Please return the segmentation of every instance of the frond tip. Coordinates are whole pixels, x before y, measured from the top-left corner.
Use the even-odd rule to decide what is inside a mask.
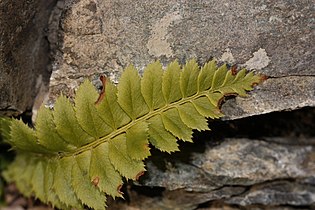
[[[123,177],[135,180],[145,171],[144,159],[151,155],[149,143],[161,151],[170,153],[179,150],[177,140],[192,142],[192,136],[193,130],[209,130],[206,117],[214,119],[223,116],[219,109],[219,104],[224,96],[232,94],[246,96],[246,91],[252,90],[252,85],[260,82],[262,77],[244,69],[236,73],[225,66],[217,67],[215,61],[210,61],[200,68],[195,60],[190,60],[182,67],[175,61],[169,64],[165,70],[158,61],[147,66],[141,79],[136,69],[132,66],[127,67],[123,74],[117,87],[109,81],[103,82],[105,86],[100,96],[90,81],[86,80],[79,88],[73,105],[65,96],[60,96],[56,101],[54,111],[41,107],[34,130],[17,120],[4,120],[0,121],[3,126],[2,132],[7,140],[17,152],[17,158],[4,173],[4,177],[9,181],[14,181],[21,192],[28,196],[33,194],[42,201],[63,209],[77,208],[81,209],[87,206],[94,209],[106,209],[106,195],[121,198],[122,194],[119,190]]]

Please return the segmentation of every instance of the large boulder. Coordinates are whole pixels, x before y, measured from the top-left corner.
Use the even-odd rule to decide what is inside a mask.
[[[0,89],[0,115],[16,115],[32,109],[36,97],[39,92],[47,92],[47,88],[50,76],[49,63],[49,46],[46,35],[50,13],[54,6],[56,0],[48,0],[44,1],[34,0],[2,0],[0,3]],[[42,102],[43,98],[38,98],[38,103]]]
[[[197,1],[159,0],[135,2],[131,1],[116,1],[70,0],[65,2],[59,26],[59,32],[56,41],[59,45],[55,58],[54,70],[51,80],[51,91],[50,98],[52,99],[61,92],[71,96],[83,78],[89,77],[93,79],[100,74],[105,74],[116,82],[121,72],[125,66],[131,63],[140,69],[150,62],[159,59],[165,64],[177,58],[181,63],[190,58],[196,58],[202,63],[213,57],[218,60],[255,70],[270,77],[249,99],[238,99],[223,106],[226,116],[231,119],[283,110],[291,110],[307,106],[315,106],[315,88],[314,47],[311,43],[315,42],[311,28],[313,23],[313,6],[310,1],[293,2],[287,1],[250,1],[246,0],[236,1],[223,0],[207,1]]]

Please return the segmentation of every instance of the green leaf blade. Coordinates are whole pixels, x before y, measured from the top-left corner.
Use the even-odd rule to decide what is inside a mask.
[[[249,74],[248,72],[242,81],[243,85],[243,88],[248,91],[253,90],[253,86],[260,83],[262,81],[262,77],[259,75],[255,75],[254,72],[249,72]]]
[[[91,155],[90,151],[87,151],[80,154],[74,157],[73,157],[72,178],[72,186],[75,192],[77,197],[81,200],[82,203],[96,210],[105,210],[106,208],[106,199],[105,195],[100,192],[97,187],[94,186],[90,180],[89,175],[89,167],[90,163]]]
[[[190,96],[197,93],[198,87],[198,83],[197,82],[199,74],[199,67],[196,61],[197,60],[191,59],[193,60],[188,61],[184,67],[183,66],[183,71],[181,71],[180,78],[180,87],[183,99],[184,98]]]
[[[11,118],[1,117],[0,118],[0,136],[2,136],[4,141],[10,141],[11,139],[11,128],[10,128],[12,120]]]
[[[213,78],[211,88],[211,90],[214,90],[222,86],[223,83],[227,72],[228,70],[226,65],[225,64],[221,66],[215,71]]]
[[[54,176],[56,168],[56,163],[54,159],[49,159],[51,160],[47,160],[45,166],[46,164],[44,175],[44,183],[43,187],[46,195],[47,195],[47,202],[51,203],[53,207],[56,207],[60,209],[66,209],[65,205],[61,202],[58,196],[52,189],[53,184],[54,180]]]
[[[130,117],[126,114],[120,106],[117,101],[117,87],[109,81],[110,82],[106,82],[105,93],[105,95],[103,99],[100,103],[100,104],[96,106],[101,118],[109,125],[115,130],[125,125],[131,121]]]
[[[181,119],[184,123],[186,125],[192,129],[195,129],[199,131],[205,130],[209,130],[207,121],[196,109],[193,104],[188,102],[178,107],[179,114],[181,118]]]
[[[54,152],[69,151],[73,151],[76,147],[72,145],[69,145],[58,133],[56,129],[56,125],[54,123],[53,118],[52,111],[43,106],[39,109],[37,117],[36,126],[37,132],[36,132],[39,144],[43,145],[46,149],[51,151]]]
[[[222,87],[225,86],[227,86],[233,84],[234,78],[235,80],[235,74],[234,76],[231,70],[230,70],[226,73],[225,78],[223,82]]]
[[[103,192],[114,197],[122,197],[122,193],[120,192],[118,188],[123,184],[121,177],[121,176],[115,169],[111,163],[109,157],[109,149],[108,142],[105,142],[94,149],[92,152],[90,168],[90,176],[93,183],[94,180],[96,186]]]
[[[12,120],[10,124],[10,137],[6,140],[13,146],[18,150],[30,152],[40,152],[45,153],[49,151],[39,144],[36,136],[36,132],[32,129],[30,128],[20,120]]]
[[[22,193],[26,196],[31,196],[33,192],[32,191],[32,178],[36,165],[36,159],[30,155],[26,153],[23,153],[18,155],[8,169],[2,173],[3,177],[9,182],[13,182],[14,181],[16,186],[19,190]]]
[[[143,160],[149,156],[150,155],[150,151],[148,137],[148,124],[145,122],[138,122],[126,131],[126,141],[127,151],[130,157],[136,160]]]
[[[208,90],[211,87],[213,79],[214,74],[217,69],[216,62],[217,61],[213,60],[204,65],[201,69],[198,78],[198,88],[199,92]]]
[[[60,96],[56,101],[53,114],[54,116],[54,123],[55,121],[57,131],[64,140],[73,145],[77,147],[79,147],[88,143],[92,142],[94,139],[93,137],[86,133],[78,123],[75,113],[74,109],[69,100],[64,96]]]
[[[141,85],[140,78],[138,74],[138,71],[132,66],[130,66],[126,68],[121,77],[120,82],[118,86],[118,102],[122,108],[130,117],[133,120],[148,113],[149,110],[141,93]]]
[[[242,97],[246,97],[247,95],[246,91],[249,91],[253,89],[253,85],[256,84],[260,83],[262,79],[262,77],[258,75],[256,75],[252,72],[250,72],[246,74],[246,71],[247,70],[243,69],[236,74],[237,75],[233,75],[230,71],[227,73],[225,81],[222,87],[218,88],[218,91],[225,95],[234,94],[234,95],[238,95]]]
[[[179,150],[177,140],[192,141],[192,129],[203,130],[208,129],[206,117],[215,119],[223,116],[219,108],[222,100],[226,94],[237,94],[245,97],[247,91],[253,89],[253,85],[260,82],[264,78],[251,72],[247,74],[245,69],[237,73],[227,70],[226,66],[216,67],[215,60],[205,64],[200,71],[196,61],[192,60],[185,65],[182,70],[177,61],[171,63],[164,72],[160,63],[156,62],[147,67],[142,80],[139,76],[137,70],[131,66],[126,69],[118,86],[102,80],[105,87],[99,96],[92,83],[86,81],[78,89],[74,107],[63,95],[57,100],[54,111],[42,107],[39,112],[35,131],[18,120],[4,120],[0,119],[1,133],[17,151],[17,157],[3,174],[4,178],[8,181],[14,181],[22,193],[28,196],[34,195],[41,200],[61,209],[83,209],[87,207],[98,209],[106,209],[106,194],[115,197],[122,197],[120,190],[123,178],[136,180],[145,170],[144,159],[150,155],[149,142],[159,150],[171,153]]]
[[[202,116],[209,117],[213,119],[219,118],[219,117],[223,116],[219,109],[219,108],[212,104],[208,98],[209,97],[204,96],[197,99],[192,102],[196,109]]]
[[[180,89],[180,81],[179,81],[181,69],[180,70],[180,66],[176,60],[168,65],[163,75],[162,84],[162,90],[164,97],[165,101],[169,104],[173,102],[177,101],[182,98],[181,92],[179,91]]]
[[[214,106],[218,108],[219,108],[219,107],[221,104],[222,99],[224,99],[224,94],[223,94],[220,92],[211,92],[213,93],[209,93],[207,96],[209,100],[212,104]]]
[[[150,143],[158,149],[169,153],[174,152],[179,150],[176,137],[166,130],[164,126],[160,115],[156,115],[148,120],[149,126],[148,128],[149,138]]]
[[[162,112],[162,117],[163,123],[166,129],[167,130],[173,134],[175,136],[184,141],[192,142],[192,130],[183,123],[178,112],[176,108],[172,108],[163,113]]]
[[[47,202],[47,196],[46,192],[43,187],[44,185],[45,179],[44,175],[45,175],[46,166],[46,162],[44,161],[38,161],[34,169],[34,173],[33,173],[31,182],[32,184],[32,189],[35,193],[36,197],[40,199],[43,202]]]
[[[70,158],[62,158],[57,161],[56,169],[54,175],[54,181],[52,187],[53,191],[57,194],[61,202],[65,204],[66,206],[70,207],[74,207],[77,209],[83,209],[83,207],[80,201],[77,197],[71,184],[72,180],[71,176],[72,168],[74,163],[72,162]]]
[[[91,82],[90,83],[87,79],[83,84],[81,84],[77,92],[75,99],[76,117],[79,123],[84,130],[85,131],[90,135],[97,139],[108,134],[112,132],[112,128],[104,122],[100,116],[99,115],[95,106],[95,102],[96,102],[98,98],[98,94]]]
[[[119,171],[121,175],[129,179],[137,179],[138,175],[144,172],[145,171],[144,164],[142,161],[137,160],[133,159],[128,155],[126,143],[126,139],[125,135],[121,135],[114,138],[109,141],[109,157],[111,162],[117,171]]]
[[[144,73],[143,77],[141,81],[141,91],[144,98],[151,112],[152,111],[159,108],[160,108],[165,105],[165,102],[163,97],[162,88],[162,81],[163,71],[161,63],[157,61],[157,62],[148,65],[145,70]]]

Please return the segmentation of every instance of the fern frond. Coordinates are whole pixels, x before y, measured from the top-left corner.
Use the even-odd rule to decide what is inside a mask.
[[[192,142],[192,134],[195,129],[200,131],[209,129],[206,118],[218,118],[224,115],[219,110],[219,103],[225,95],[230,94],[245,96],[247,91],[252,90],[252,85],[260,81],[262,77],[242,70],[235,75],[224,65],[218,68],[215,61],[210,61],[200,68],[194,59],[181,68],[177,61],[170,63],[164,71],[161,62],[156,62],[148,65],[145,70],[142,79],[139,75],[137,70],[132,66],[127,67],[123,74],[117,87],[109,81],[106,82],[105,90],[100,100],[97,92],[91,83],[87,80],[80,86],[77,92],[74,106],[65,96],[60,96],[55,103],[54,111],[43,107],[39,111],[34,131],[19,120],[0,120],[3,132],[8,141],[17,152],[17,156],[15,160],[4,174],[5,178],[9,181],[15,182],[20,191],[27,196],[34,195],[44,202],[50,203],[54,206],[64,209],[76,208],[81,209],[87,206],[94,209],[106,209],[106,195],[121,197],[119,189],[123,182],[123,178],[136,180],[145,170],[144,159],[150,156],[150,144],[162,151],[170,153],[179,150],[177,140]]]

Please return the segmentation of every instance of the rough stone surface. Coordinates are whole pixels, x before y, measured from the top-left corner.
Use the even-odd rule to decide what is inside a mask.
[[[286,205],[293,206],[307,206],[314,205],[315,201],[315,169],[314,158],[315,150],[314,146],[308,145],[290,145],[267,142],[259,140],[239,139],[227,139],[217,146],[209,147],[202,153],[197,152],[190,155],[188,163],[177,157],[161,160],[166,166],[163,168],[160,163],[153,161],[148,163],[148,172],[141,181],[143,185],[152,187],[156,186],[168,189],[163,195],[159,202],[151,205],[151,207],[155,205],[164,206],[169,208],[188,209],[195,209],[199,204],[208,202],[221,201],[227,204],[232,204],[240,206],[245,206],[259,205],[267,207],[272,206]],[[314,139],[309,141],[315,143]]]
[[[181,152],[169,155],[154,154],[147,162],[147,171],[145,175],[140,181],[142,185],[152,187],[162,187],[166,190],[161,193],[160,197],[150,200],[149,204],[134,204],[137,208],[142,209],[154,208],[159,209],[199,209],[201,204],[208,204],[204,206],[216,206],[216,203],[227,205],[226,208],[245,209],[285,209],[284,205],[289,209],[313,209],[315,202],[315,148],[314,115],[315,109],[311,108],[292,112],[280,113],[258,116],[253,119],[243,119],[226,122],[220,122],[219,126],[213,125],[213,133],[195,137],[195,145],[181,144]],[[251,138],[228,138],[235,135],[242,136],[251,136]],[[133,195],[135,200],[140,198]]]
[[[269,79],[262,84],[257,87],[257,91],[251,92],[250,97],[244,98],[237,97],[235,100],[230,100],[223,104],[222,110],[225,114],[227,119],[235,119],[254,115],[263,114],[276,111],[293,110],[305,107],[315,107],[315,76],[287,76],[289,77],[271,78]]]
[[[54,0],[41,1],[33,0],[29,1],[23,0],[2,0],[0,3],[0,88],[0,115],[7,115],[18,114],[31,109],[34,103],[37,93],[41,91],[46,92],[50,75],[47,68],[49,62],[48,51],[49,47],[44,32],[47,27],[50,12],[54,5]]]
[[[166,172],[161,173],[161,171],[157,164],[148,163],[149,173],[143,183],[147,186],[154,186],[165,187],[170,190],[185,189],[188,191],[196,191],[200,192],[220,188],[224,186],[248,186],[273,180],[284,179],[305,179],[314,178],[315,172],[314,155],[315,149],[312,145],[305,146],[289,145],[281,145],[275,143],[256,140],[240,139],[227,139],[219,145],[214,147],[208,147],[204,152],[193,154],[190,158],[189,163],[177,162],[173,166],[170,162],[166,167]]]
[[[142,71],[143,67],[150,62],[159,59],[165,64],[174,59],[178,59],[181,63],[190,58],[196,58],[202,63],[212,57],[222,61],[253,69],[272,78],[258,89],[250,99],[237,99],[237,103],[231,102],[223,108],[230,119],[238,118],[281,110],[291,110],[306,106],[315,106],[315,99],[314,80],[315,75],[314,56],[314,35],[311,29],[314,25],[314,8],[311,1],[292,2],[288,1],[255,1],[243,0],[235,2],[226,0],[204,1],[195,1],[159,0],[138,2],[130,1],[120,1],[68,0],[63,5],[63,11],[56,17],[61,17],[59,31],[55,38],[58,51],[55,55],[54,71],[51,80],[50,102],[53,103],[55,97],[61,93],[72,96],[78,86],[84,78],[88,77],[95,81],[99,74],[105,74],[117,83],[121,71],[127,65],[132,63]]]
[[[289,182],[281,182],[276,182],[257,186],[246,193],[240,196],[236,196],[225,201],[230,204],[239,204],[245,206],[256,204],[267,205],[282,205],[303,206],[308,205],[312,203],[314,204],[315,186],[311,186],[306,184],[302,184]]]

